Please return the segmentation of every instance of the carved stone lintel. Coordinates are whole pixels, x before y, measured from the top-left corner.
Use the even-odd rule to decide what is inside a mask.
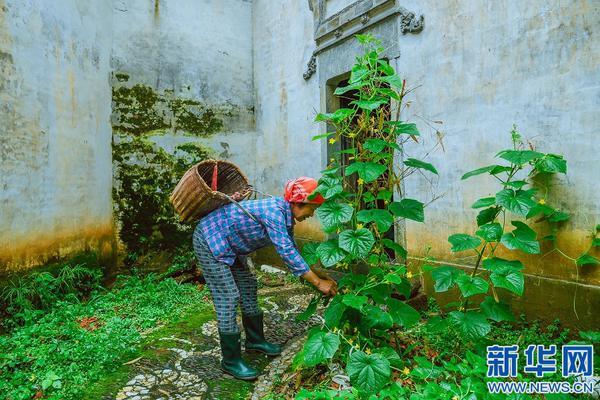
[[[335,30],[334,35],[337,39],[338,38],[342,36],[343,32],[342,30],[338,28],[338,29]]]
[[[411,12],[401,13],[401,30],[403,34],[410,33],[418,33],[422,31],[424,27],[424,16],[416,17],[415,13]]]
[[[362,15],[360,20],[363,25],[368,23],[369,19],[370,21],[370,16],[366,13]]]
[[[316,55],[313,53],[307,65],[307,69],[306,70],[303,74],[303,78],[306,80],[310,79],[310,78],[316,71]]]

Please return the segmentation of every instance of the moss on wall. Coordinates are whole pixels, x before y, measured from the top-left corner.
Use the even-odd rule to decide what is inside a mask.
[[[149,138],[160,133],[183,134],[188,136],[209,137],[223,129],[223,121],[218,117],[219,113],[197,100],[176,97],[171,89],[160,92],[149,86],[141,84],[130,85],[130,74],[118,72],[114,74],[112,95],[113,113],[113,159],[114,173],[113,200],[121,240],[127,246],[129,257],[125,260],[134,261],[136,257],[152,249],[177,247],[191,242],[192,225],[181,224],[169,201],[169,196],[181,177],[190,166],[213,155],[212,150],[194,141],[175,146],[174,152],[168,152]]]
[[[223,129],[223,121],[212,107],[192,99],[176,98],[172,91],[157,92],[152,87],[141,84],[128,86],[124,83],[129,82],[129,75],[122,73],[115,73],[117,84],[112,90],[113,112],[113,128],[119,132],[141,135],[158,130],[167,130],[174,133],[182,133],[204,137],[210,136]]]

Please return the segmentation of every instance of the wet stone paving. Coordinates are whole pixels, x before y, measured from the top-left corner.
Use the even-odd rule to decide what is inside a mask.
[[[220,370],[220,348],[216,320],[211,320],[202,324],[195,334],[188,337],[165,336],[158,339],[156,351],[164,353],[163,361],[141,360],[134,365],[130,380],[115,394],[104,397],[104,399],[129,400],[151,399],[156,400],[184,399],[188,400],[211,399],[234,399],[250,397],[255,385],[234,379]],[[309,321],[297,322],[295,317],[306,309],[313,295],[307,288],[295,286],[290,288],[270,288],[258,291],[265,317],[265,333],[268,340],[281,344],[292,344],[295,348],[306,330],[319,322],[319,316],[313,316]],[[242,356],[253,366],[258,368],[267,377],[271,361],[280,369],[282,361],[279,357],[272,358],[256,353],[245,353],[243,347],[244,337],[242,332]],[[290,353],[291,348],[285,353]]]

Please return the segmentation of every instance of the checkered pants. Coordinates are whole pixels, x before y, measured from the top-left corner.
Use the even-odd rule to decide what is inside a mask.
[[[204,277],[211,293],[217,316],[219,330],[225,333],[236,333],[240,331],[236,320],[238,304],[241,304],[242,312],[247,315],[255,315],[261,312],[257,301],[257,282],[256,278],[249,269],[245,256],[239,256],[231,267],[215,259],[201,231],[198,229],[194,232],[193,239],[194,250]]]

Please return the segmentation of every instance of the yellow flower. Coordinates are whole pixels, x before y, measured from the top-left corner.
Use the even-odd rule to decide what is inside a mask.
[[[359,185],[363,185],[364,184],[364,180],[361,178],[360,177],[357,181],[357,182]]]
[[[368,347],[365,351],[366,354],[370,355],[371,353],[371,351]]]
[[[338,332],[338,328],[336,327],[334,327],[333,330],[334,333],[337,333]]]
[[[406,366],[402,371],[402,372],[404,375],[408,375],[410,372],[410,368],[409,370]]]
[[[333,144],[337,141],[336,140],[335,138],[331,138],[330,140],[329,138],[329,144]]]
[[[362,229],[364,225],[360,223],[359,222],[356,226],[357,229]]]
[[[547,204],[546,203],[545,199],[541,198],[543,199],[541,199],[537,202],[541,205]]]
[[[360,347],[357,343],[354,347],[356,350],[360,350]]]
[[[452,400],[460,400],[460,398],[456,395],[452,397]]]
[[[351,337],[349,340],[348,338],[348,343],[352,345],[353,344],[353,340]]]
[[[410,279],[411,278],[415,275],[411,274],[413,273],[409,271],[408,273],[407,271],[406,277]]]
[[[335,160],[335,158],[330,158],[329,162],[330,160],[330,163],[333,163]]]
[[[349,160],[353,160],[356,158],[353,156],[351,156],[347,159]]]

